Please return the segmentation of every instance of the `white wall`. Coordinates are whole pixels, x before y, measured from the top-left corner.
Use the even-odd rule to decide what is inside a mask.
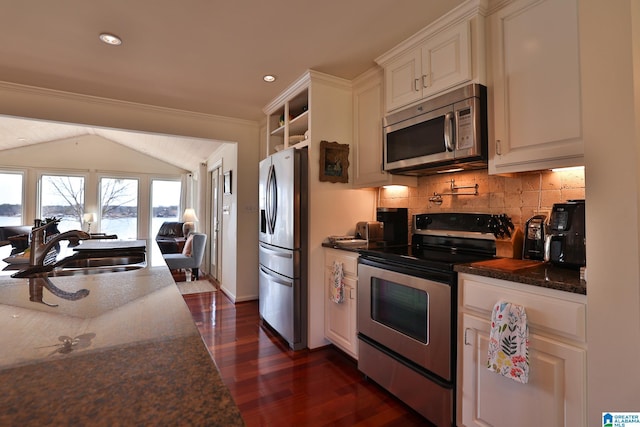
[[[257,186],[258,175],[251,172],[253,166],[257,171],[257,148],[255,153],[256,159],[251,155],[246,156],[246,165],[240,168],[238,162],[240,157],[237,144],[225,144],[208,159],[208,165],[214,165],[221,160],[223,173],[231,171],[232,183],[232,195],[222,194],[222,213],[220,217],[221,240],[219,249],[222,256],[220,285],[222,290],[235,302],[258,299],[257,261],[258,257],[257,242],[258,221],[257,216],[257,197],[253,200],[242,196],[246,194],[252,194]],[[247,237],[243,240],[238,238],[238,233],[242,233]],[[241,169],[244,171],[242,175],[237,172]]]
[[[640,15],[640,2],[633,0],[602,1],[598,0],[579,0],[579,6],[584,134],[585,145],[587,220],[587,275],[588,390],[588,426],[602,426],[602,411],[640,411],[640,366],[637,361],[640,354],[640,282],[639,259],[640,216],[638,208],[640,159],[638,154],[640,117],[640,98],[639,94],[640,70],[638,54]]]

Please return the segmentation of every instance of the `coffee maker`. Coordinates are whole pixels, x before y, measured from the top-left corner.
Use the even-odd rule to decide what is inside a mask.
[[[555,265],[578,268],[586,265],[586,246],[585,223],[585,200],[570,200],[566,202],[554,204],[548,224],[548,234],[545,241],[545,261],[549,261]]]
[[[383,240],[385,245],[408,245],[408,208],[377,208],[376,216],[376,220],[382,223],[383,231]]]
[[[546,223],[545,225],[546,215],[535,215],[526,222],[523,245],[523,251],[522,255],[523,259],[540,260],[544,260],[545,232]]]

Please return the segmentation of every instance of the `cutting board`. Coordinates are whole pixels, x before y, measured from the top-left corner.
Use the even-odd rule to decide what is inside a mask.
[[[75,251],[94,251],[117,250],[142,250],[146,248],[146,240],[83,240],[80,245],[74,248]]]
[[[541,261],[529,260],[525,260],[505,258],[498,259],[494,259],[485,261],[481,261],[477,262],[471,264],[472,267],[487,268],[509,272],[513,272],[524,269],[535,267],[540,265],[543,263]]]

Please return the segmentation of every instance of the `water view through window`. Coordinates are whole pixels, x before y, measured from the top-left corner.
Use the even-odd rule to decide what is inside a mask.
[[[23,197],[23,173],[0,173],[0,188],[3,188],[0,192],[0,226],[17,225],[22,225]]]
[[[100,223],[101,221],[100,231],[107,234],[113,234],[117,235],[119,239],[137,239],[138,211],[138,179],[110,178],[102,178],[100,181]]]
[[[42,175],[40,185],[40,196],[41,218],[57,218],[61,220],[58,226],[59,232],[64,232],[70,230],[77,230],[81,229],[82,219],[84,211],[85,178],[81,176]]]
[[[167,221],[181,221],[180,205],[181,193],[181,182],[176,180],[161,180],[157,179],[152,181],[151,191],[152,195],[152,210],[151,237],[155,236],[163,223]]]

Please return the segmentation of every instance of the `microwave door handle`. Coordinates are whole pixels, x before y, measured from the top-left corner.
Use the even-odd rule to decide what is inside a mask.
[[[454,152],[454,125],[453,127],[454,113],[452,112],[448,112],[445,114],[444,133],[444,146],[446,151],[450,152]]]

